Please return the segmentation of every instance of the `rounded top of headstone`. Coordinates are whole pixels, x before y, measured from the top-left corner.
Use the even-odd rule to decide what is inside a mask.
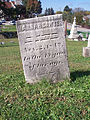
[[[16,23],[18,24],[16,25],[25,24],[27,22],[28,23],[41,22],[45,22],[49,20],[51,21],[57,19],[62,19],[62,14],[58,14],[56,15],[52,15],[40,17],[31,18],[20,20],[19,19]]]

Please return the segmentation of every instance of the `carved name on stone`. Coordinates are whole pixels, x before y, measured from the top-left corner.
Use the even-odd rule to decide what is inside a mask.
[[[55,82],[62,80],[66,79],[64,78],[69,78],[69,70],[67,56],[66,44],[65,41],[63,24],[62,19],[62,15],[51,15],[53,16],[49,16],[34,18],[23,20],[18,21],[17,24],[18,40],[19,38],[20,49],[23,66],[25,78],[27,82],[32,83],[34,83],[40,81],[40,79],[45,78],[49,79],[50,81]]]

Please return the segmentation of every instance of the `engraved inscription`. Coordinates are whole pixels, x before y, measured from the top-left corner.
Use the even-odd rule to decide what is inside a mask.
[[[69,71],[67,58],[67,54],[65,40],[63,29],[63,24],[61,15],[54,15],[52,16],[48,16],[35,18],[23,20],[18,21],[17,24],[17,28],[20,44],[20,48],[22,60],[24,72],[25,77],[26,81],[30,83],[34,83],[45,77],[55,82],[56,81],[62,80],[67,77],[69,78]]]
[[[55,27],[63,26],[62,22],[59,20],[55,20],[57,21],[45,22],[34,23],[28,24],[26,23],[25,25],[21,25],[17,26],[18,30],[18,32],[29,31],[30,30],[34,30],[46,28]]]
[[[49,43],[40,45],[34,48],[33,49],[33,45],[29,46],[31,47],[26,46],[25,48],[25,52],[30,52],[34,51],[47,50],[55,48],[54,49],[60,48],[58,49],[61,49],[62,48],[61,52],[62,50],[63,52],[63,48],[62,47],[63,47],[61,43],[60,42],[56,43],[54,41],[53,44]],[[35,40],[35,42],[36,42],[36,41]]]

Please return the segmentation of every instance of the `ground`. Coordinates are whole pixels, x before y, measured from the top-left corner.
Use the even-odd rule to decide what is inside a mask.
[[[1,25],[1,31],[4,32],[8,32],[6,31],[11,32],[16,32],[16,26],[14,25]]]
[[[0,40],[0,42],[3,41],[6,43],[4,45],[0,45],[0,120],[52,120],[89,120],[89,114],[90,110],[89,103],[90,92],[89,94],[90,82],[90,58],[84,58],[82,55],[82,48],[88,45],[86,41],[85,42],[81,41],[82,42],[67,41],[68,57],[70,70],[71,78],[70,76],[70,81],[68,80],[54,84],[48,83],[45,79],[41,81],[41,82],[34,85],[27,84],[24,77],[22,65],[20,55],[18,40],[16,39],[3,39],[5,40]],[[14,41],[15,42],[10,42],[10,41]]]

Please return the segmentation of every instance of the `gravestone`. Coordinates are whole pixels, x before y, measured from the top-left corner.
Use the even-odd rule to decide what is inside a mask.
[[[77,32],[76,17],[74,17],[74,19],[70,33],[71,34],[67,37],[70,39],[76,41],[78,41],[78,38],[79,36]]]
[[[17,23],[17,29],[19,42],[21,55],[23,66],[25,78],[28,83],[35,83],[39,81],[43,78],[45,78],[49,80],[54,83],[55,82],[69,78],[70,74],[69,75],[69,70],[67,56],[66,44],[65,39],[64,32],[64,28],[62,20],[62,15],[50,15],[52,16],[47,16],[34,18],[22,20],[19,20]]]
[[[88,38],[88,43],[87,47],[83,47],[83,56],[86,57],[90,57],[90,34]]]
[[[1,45],[4,45],[6,43],[4,42],[0,42]]]

